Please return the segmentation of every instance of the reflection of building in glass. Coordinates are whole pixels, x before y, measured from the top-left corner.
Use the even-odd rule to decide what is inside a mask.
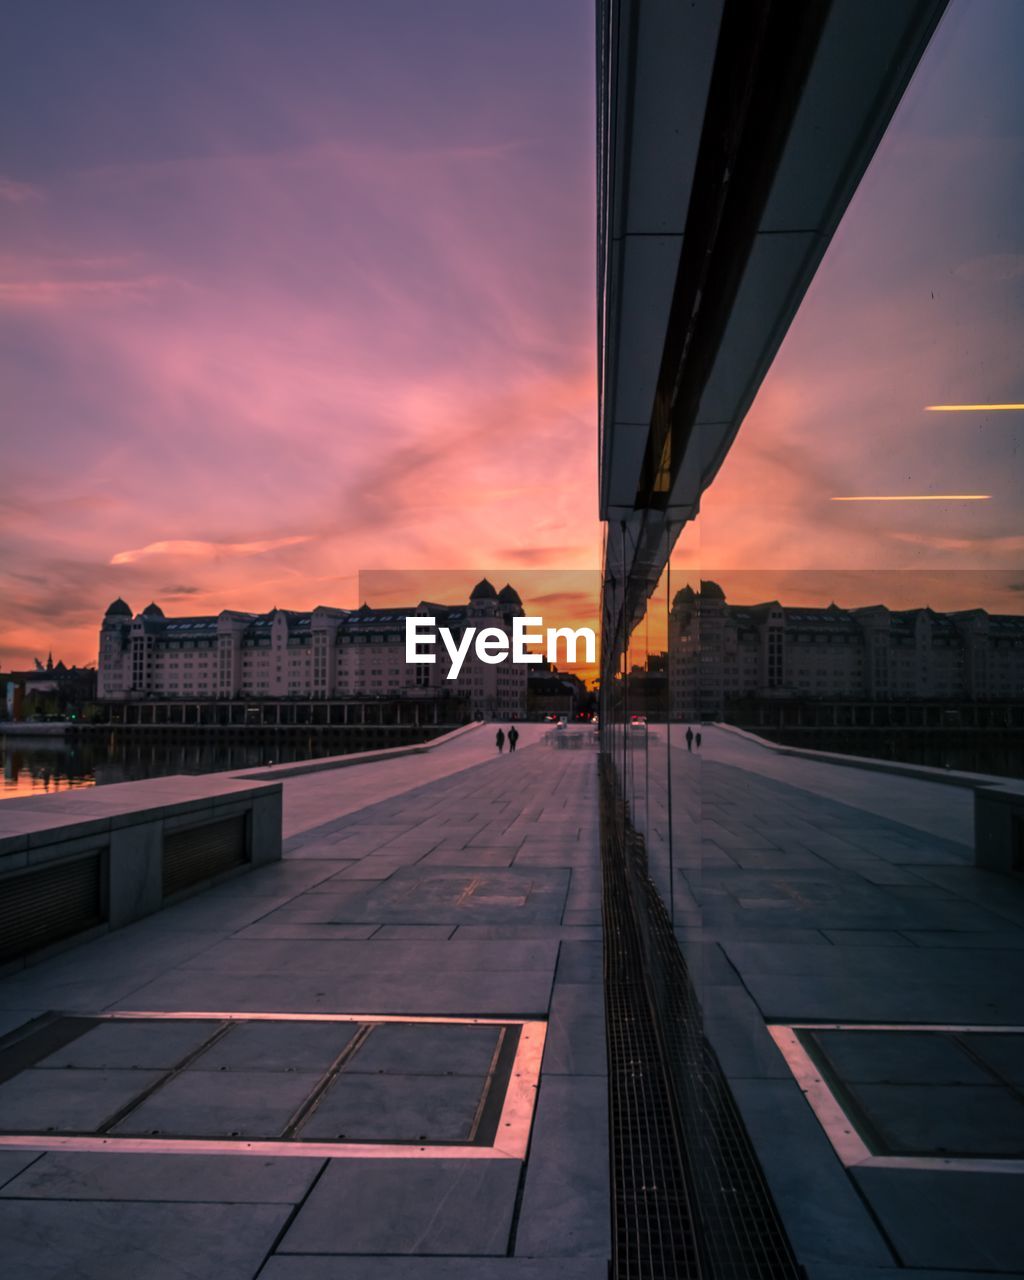
[[[666,718],[668,707],[667,653],[653,653],[647,655],[643,663],[632,663],[627,674],[625,695],[631,714],[643,715],[649,719],[660,721]]]
[[[168,618],[154,602],[135,617],[121,598],[109,606],[100,631],[99,698],[110,701],[132,701],[153,698],[201,701],[217,699],[315,699],[432,697],[447,693],[466,700],[474,716],[523,717],[526,710],[527,667],[506,661],[494,666],[480,661],[471,647],[457,679],[448,682],[446,656],[442,650],[434,664],[412,665],[405,663],[405,617],[430,616],[459,636],[465,627],[497,627],[510,633],[512,617],[524,614],[520,596],[508,585],[499,592],[485,578],[474,588],[468,604],[452,605],[423,602],[411,607],[343,609],[321,606],[307,613],[277,609],[261,614],[225,610],[217,615]]]
[[[573,718],[590,703],[584,681],[574,674],[558,671],[550,663],[544,662],[527,668],[527,701],[529,718],[536,719],[555,714]]]
[[[981,609],[942,614],[927,607],[896,611],[881,605],[860,608],[784,606],[775,601],[752,605],[730,605],[718,583],[703,580],[697,593],[687,584],[674,598],[669,621],[671,706],[674,719],[722,718],[731,699],[752,698],[966,701],[1024,699],[1024,616],[990,614]]]

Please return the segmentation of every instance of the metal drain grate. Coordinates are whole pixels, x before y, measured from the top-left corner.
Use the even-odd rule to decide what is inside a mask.
[[[644,840],[619,818],[624,808],[609,761],[602,762],[602,808],[606,1000],[608,1023],[614,1226],[613,1280],[797,1280],[800,1272],[722,1070],[703,1034],[700,1006],[684,958],[676,942],[666,908],[648,874]]]
[[[664,1075],[661,1050],[636,957],[640,952],[621,869],[606,855],[604,869],[605,992],[609,1066],[613,1223],[612,1276],[619,1280],[683,1280],[701,1275],[693,1216],[677,1136],[679,1128],[669,1085]]]

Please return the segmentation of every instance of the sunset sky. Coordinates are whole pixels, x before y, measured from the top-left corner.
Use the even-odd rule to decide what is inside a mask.
[[[0,75],[7,127],[0,142],[0,422],[0,666],[23,665],[49,649],[69,662],[93,662],[102,609],[119,594],[137,610],[154,598],[170,613],[356,604],[360,570],[595,570],[601,558],[596,489],[593,7],[591,0],[375,0],[225,0],[151,5],[20,0],[6,8]],[[735,570],[1015,568],[1024,563],[1022,413],[927,414],[927,403],[1024,401],[1024,86],[1017,63],[1024,40],[1024,6],[1013,0],[954,0],[694,529],[686,534],[677,559]],[[837,494],[990,493],[976,503],[831,503]],[[980,603],[1011,607],[1013,572]]]

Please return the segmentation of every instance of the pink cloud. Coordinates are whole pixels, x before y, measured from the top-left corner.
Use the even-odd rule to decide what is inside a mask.
[[[0,177],[0,201],[14,205],[19,205],[41,200],[44,196],[41,188],[29,183]]]
[[[301,535],[275,539],[249,542],[224,543],[190,540],[168,540],[155,542],[140,548],[118,552],[110,560],[111,565],[131,564],[145,558],[157,556],[194,559],[218,559],[224,557],[251,556],[310,541],[312,535]]]

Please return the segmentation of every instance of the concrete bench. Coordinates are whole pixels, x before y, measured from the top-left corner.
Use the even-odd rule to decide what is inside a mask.
[[[250,782],[214,774],[200,776],[172,776],[5,801],[0,807],[0,967],[20,966],[26,958],[107,929],[117,929],[222,878],[282,857],[282,784]]]

